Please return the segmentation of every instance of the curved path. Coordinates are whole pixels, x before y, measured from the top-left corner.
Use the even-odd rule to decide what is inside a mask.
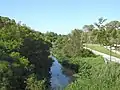
[[[115,50],[110,50],[115,53],[120,54],[120,52]],[[107,46],[103,46],[107,49],[109,50],[111,49]]]
[[[111,61],[119,63],[120,63],[120,59],[113,56],[111,56],[111,60],[110,59],[110,55],[105,54],[97,51],[95,50],[89,49],[91,48],[84,47],[84,48],[89,50],[93,52],[94,54],[103,56],[105,60],[105,62]]]

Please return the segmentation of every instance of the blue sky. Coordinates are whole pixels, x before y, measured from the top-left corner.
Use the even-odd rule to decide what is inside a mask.
[[[34,29],[37,30],[42,31],[40,32],[52,31],[57,33],[66,34],[68,33],[75,28],[81,28],[86,24],[92,24],[97,21],[98,18],[101,17],[107,18],[109,21],[112,20],[120,20],[120,0],[0,0],[0,15],[2,16],[6,16],[15,19],[18,23],[18,21],[22,21],[22,23],[24,23]]]

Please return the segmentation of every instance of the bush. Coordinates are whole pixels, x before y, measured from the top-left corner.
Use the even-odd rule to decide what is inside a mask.
[[[98,58],[91,58],[91,61],[89,58],[88,60],[86,59],[83,65],[82,63],[81,66],[79,69],[79,73],[76,75],[74,76],[78,76],[77,77],[76,81],[68,85],[65,89],[66,90],[119,90],[120,86],[119,87],[120,81],[120,65],[115,63],[110,63],[106,65],[105,66],[104,62],[100,62],[102,61],[102,57],[100,61],[100,57],[96,57]],[[80,62],[76,62],[79,64],[80,64]]]

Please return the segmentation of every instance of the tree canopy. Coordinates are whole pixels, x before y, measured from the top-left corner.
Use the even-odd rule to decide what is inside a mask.
[[[15,20],[0,16],[0,79],[0,90],[26,90],[24,89],[33,90],[42,90],[46,88],[47,86],[45,86],[47,82],[45,81],[48,81],[48,78],[50,74],[49,72],[52,61],[49,57],[50,53],[50,49],[52,45],[51,43],[45,40],[46,36],[42,33],[35,31],[25,25],[21,25],[20,23],[16,23]],[[42,87],[40,87],[41,85]],[[45,87],[43,87],[44,85]]]

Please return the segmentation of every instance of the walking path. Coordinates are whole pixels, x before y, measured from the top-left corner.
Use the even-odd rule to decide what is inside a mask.
[[[105,54],[97,51],[95,50],[89,49],[91,48],[83,47],[93,52],[94,54],[103,56],[105,60],[105,62],[106,62],[110,61],[110,55]],[[111,61],[119,63],[120,63],[120,59],[113,56],[111,56]]]
[[[120,52],[115,50],[111,50],[113,52],[117,54],[120,54]],[[103,46],[107,49],[110,50],[109,45],[107,48],[107,46]]]

